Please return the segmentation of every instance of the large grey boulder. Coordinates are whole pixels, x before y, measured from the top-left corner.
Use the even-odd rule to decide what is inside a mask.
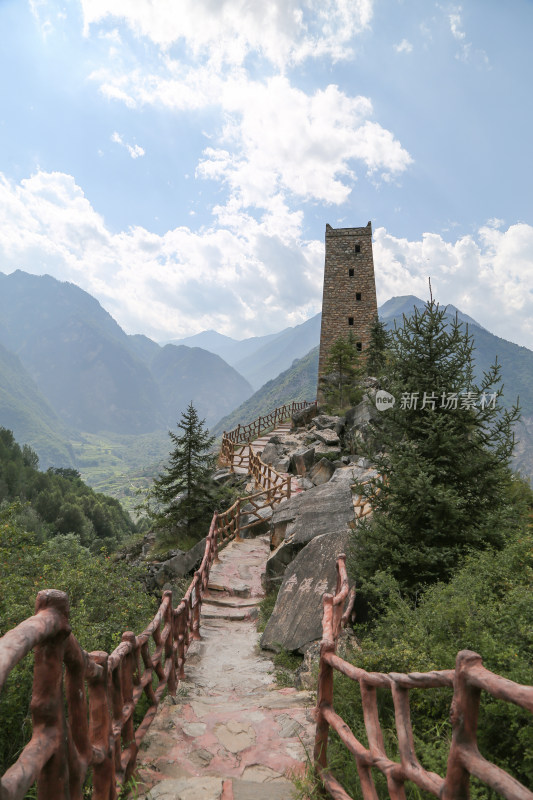
[[[366,395],[365,395],[359,404],[351,408],[346,412],[345,419],[345,425],[350,428],[363,426],[379,418],[380,413],[377,409],[374,402]]]
[[[314,465],[309,476],[314,485],[320,485],[329,481],[333,475],[336,469],[333,463],[327,458],[322,458],[319,462]]]
[[[180,551],[170,559],[161,563],[158,570],[155,575],[155,582],[160,588],[178,578],[183,577],[198,567],[202,560],[205,551],[206,541],[205,537],[197,543],[188,551]]]
[[[266,464],[272,465],[276,461],[282,453],[282,450],[279,443],[270,442],[266,444],[261,453],[261,460]]]
[[[321,430],[317,430],[315,433],[316,439],[325,444],[329,446],[334,446],[339,445],[340,441],[339,436],[336,431],[328,428]]]
[[[349,544],[350,530],[343,530],[317,536],[302,549],[286,570],[273,612],[268,622],[261,639],[261,647],[278,652],[283,648],[289,651],[298,651],[303,653],[311,643],[322,638],[322,599],[325,592],[334,592],[336,584],[336,559],[341,553],[345,553]]]
[[[315,450],[312,446],[311,448],[302,449],[292,453],[290,460],[289,469],[293,474],[305,476],[311,469],[314,463]]]
[[[316,537],[324,534],[343,533],[356,525],[350,483],[338,481],[334,484],[330,481],[293,497],[276,508],[272,516],[271,531],[271,547],[275,548],[267,561],[265,573],[265,583],[268,590],[281,583],[285,570],[301,549]]]
[[[370,467],[356,465],[352,464],[352,465],[337,468],[330,480],[331,484],[341,483],[348,486],[365,482],[372,478],[377,476],[377,471]]]
[[[310,423],[313,418],[317,415],[317,409],[316,405],[312,405],[298,411],[294,412],[291,418],[292,427],[295,428],[304,426]]]
[[[318,430],[330,429],[335,431],[337,434],[341,434],[345,423],[343,417],[323,414],[319,414],[314,420],[314,424]]]

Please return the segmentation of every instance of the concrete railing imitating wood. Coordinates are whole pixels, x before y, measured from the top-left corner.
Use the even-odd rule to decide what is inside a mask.
[[[121,642],[111,654],[101,651],[86,653],[70,631],[68,598],[66,593],[51,589],[38,592],[36,603],[36,613],[0,638],[0,691],[11,671],[31,650],[35,652],[31,708],[33,736],[15,762],[0,778],[0,800],[22,800],[31,786],[37,781],[39,800],[82,800],[87,772],[92,767],[92,800],[114,800],[133,772],[140,744],[154,717],[165,691],[175,694],[178,681],[185,677],[184,666],[190,641],[200,638],[200,615],[202,600],[208,585],[211,564],[217,560],[219,546],[233,537],[215,512],[212,520],[202,561],[181,601],[173,608],[171,591],[164,591],[161,605],[148,627],[138,636],[130,631],[123,633]],[[149,708],[135,729],[134,712],[144,692]]]
[[[316,714],[316,729],[314,761],[325,791],[335,800],[350,800],[350,796],[329,770],[327,756],[328,736],[330,728],[336,732],[355,760],[362,793],[365,800],[378,800],[371,769],[379,769],[386,777],[389,795],[392,800],[404,800],[407,780],[440,800],[468,800],[471,774],[507,800],[533,800],[533,793],[506,772],[487,760],[479,753],[477,745],[477,720],[482,690],[496,698],[515,704],[533,713],[533,687],[515,683],[484,668],[479,654],[466,650],[458,652],[454,670],[445,670],[426,673],[369,673],[336,656],[336,644],[341,629],[349,619],[355,596],[354,591],[349,592],[344,555],[337,558],[337,586],[335,595],[325,594],[323,600],[323,636],[321,645]],[[452,738],[445,777],[424,769],[417,759],[410,717],[409,690],[430,688],[447,687],[453,689],[450,717],[452,726]],[[359,683],[368,747],[359,742],[344,720],[335,712],[333,683],[334,669]],[[378,714],[377,691],[379,687],[391,690],[394,704],[400,762],[390,760],[386,753]],[[348,597],[347,609],[342,611]]]
[[[316,401],[310,402],[305,401],[295,402],[283,405],[264,416],[259,417],[247,425],[239,425],[232,431],[223,433],[220,456],[221,462],[233,469],[240,466],[247,466],[248,452],[248,445],[263,434],[291,418],[294,413],[309,407],[316,406]]]
[[[211,565],[217,561],[219,549],[244,531],[264,521],[262,510],[271,507],[290,495],[290,479],[263,464],[248,445],[250,472],[261,491],[239,499],[226,511],[213,514],[202,561],[181,601],[173,608],[172,591],[165,591],[160,607],[148,627],[138,636],[130,631],[123,633],[120,645],[111,654],[101,651],[86,653],[72,634],[69,623],[69,604],[67,594],[53,589],[43,590],[37,595],[35,615],[25,620],[0,638],[0,692],[13,668],[30,652],[34,652],[33,692],[30,709],[32,717],[32,737],[15,762],[0,778],[0,800],[22,800],[31,786],[37,782],[39,800],[82,800],[87,772],[92,769],[92,800],[114,800],[133,772],[139,748],[166,690],[175,695],[178,681],[184,679],[186,655],[191,641],[200,638],[200,616],[202,599],[208,587]],[[144,692],[149,708],[136,728],[133,714]],[[308,404],[296,403],[286,407],[289,414]],[[267,419],[281,421],[282,412],[278,409]]]

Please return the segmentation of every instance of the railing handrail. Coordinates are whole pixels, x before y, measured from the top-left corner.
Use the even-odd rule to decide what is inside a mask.
[[[253,439],[258,438],[261,434],[274,427],[278,424],[290,418],[295,412],[317,404],[316,400],[314,401],[297,401],[278,407],[264,416],[260,416],[251,422],[245,425],[239,425],[233,430],[228,432],[224,431],[223,438],[226,438],[234,444],[250,443]]]
[[[468,800],[471,774],[509,800],[533,800],[533,793],[505,771],[482,757],[477,749],[477,722],[481,691],[486,691],[494,697],[513,703],[533,713],[533,687],[516,683],[483,668],[481,655],[465,649],[458,653],[454,670],[443,670],[424,673],[370,673],[349,663],[336,655],[336,644],[341,628],[346,624],[352,609],[355,596],[354,590],[348,591],[345,556],[337,558],[337,586],[335,595],[325,594],[323,598],[323,636],[321,644],[317,696],[314,762],[324,788],[334,800],[350,800],[350,796],[329,770],[327,756],[328,737],[330,728],[336,731],[343,743],[355,758],[362,794],[365,800],[376,800],[377,796],[371,770],[377,769],[386,775],[390,798],[404,798],[404,783],[410,781],[441,800]],[[445,777],[424,769],[417,759],[410,719],[409,690],[413,688],[427,689],[445,686],[453,689],[451,708],[452,738]],[[360,685],[364,720],[369,748],[360,743],[346,723],[334,710],[333,677],[335,669]],[[390,760],[386,754],[378,714],[376,687],[388,688],[393,695],[400,762]],[[347,611],[341,613],[347,597]]]
[[[24,620],[0,638],[0,691],[11,671],[32,649],[35,654],[34,680],[31,708],[33,723],[32,737],[17,759],[0,778],[0,800],[21,800],[34,782],[39,782],[39,800],[82,800],[84,781],[89,767],[93,769],[93,800],[111,800],[132,775],[141,742],[155,715],[166,689],[174,696],[179,681],[185,678],[184,665],[191,641],[200,638],[200,615],[203,595],[207,589],[211,567],[218,559],[218,550],[243,531],[263,521],[260,511],[290,496],[290,476],[283,476],[261,461],[250,448],[249,460],[259,492],[238,499],[228,510],[213,515],[201,564],[177,607],[173,607],[171,590],[165,591],[160,605],[152,620],[139,636],[130,631],[122,633],[122,641],[111,654],[101,651],[86,653],[70,631],[68,595],[50,588],[37,594],[35,615]],[[133,715],[143,692],[148,700],[149,708],[135,731]],[[154,677],[158,679],[157,688],[151,687]],[[252,519],[242,523],[243,514]],[[155,647],[149,652],[151,639]],[[63,669],[66,686],[63,690]],[[68,714],[65,718],[65,698]]]

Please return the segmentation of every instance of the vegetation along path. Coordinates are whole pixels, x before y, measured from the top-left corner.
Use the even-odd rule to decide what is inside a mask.
[[[193,643],[188,653],[186,668],[187,678],[181,682],[176,699],[167,697],[143,743],[137,762],[145,800],[290,800],[292,787],[288,775],[302,770],[307,752],[311,751],[314,734],[312,711],[314,695],[291,688],[277,688],[274,682],[272,661],[259,650],[256,622],[258,604],[263,596],[261,577],[269,550],[268,536],[231,542],[220,554],[220,563],[212,566],[208,592],[204,598],[201,617],[201,640]]]

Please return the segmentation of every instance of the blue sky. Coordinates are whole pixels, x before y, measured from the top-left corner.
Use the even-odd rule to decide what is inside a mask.
[[[378,303],[401,293],[426,297],[428,276],[438,300],[456,305],[498,335],[533,349],[533,243],[532,72],[533,3],[528,0],[475,0],[458,4],[423,0],[45,0],[0,0],[0,271],[24,270],[72,281],[96,296],[126,330],[164,340],[212,328],[237,338],[268,333],[299,323],[321,309],[325,225],[348,227],[373,223]]]

